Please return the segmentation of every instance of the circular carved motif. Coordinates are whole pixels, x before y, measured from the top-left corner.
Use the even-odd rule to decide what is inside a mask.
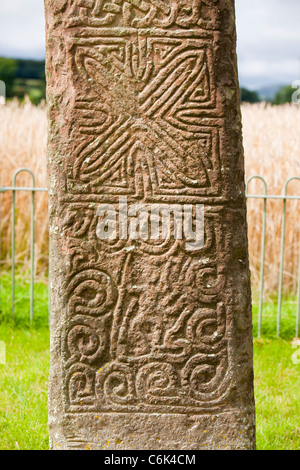
[[[190,359],[187,363],[183,371],[183,386],[188,392],[191,397],[200,401],[206,401],[209,399],[214,399],[218,393],[219,389],[223,383],[227,368],[227,360],[226,353],[224,350],[223,354],[213,355],[210,356],[199,354]]]
[[[95,374],[93,370],[86,366],[82,364],[75,364],[71,369],[68,375],[68,385],[70,404],[84,404],[82,405],[90,404],[94,400],[94,396]]]
[[[98,398],[103,399],[103,394],[108,402],[121,405],[132,404],[135,402],[134,391],[134,382],[132,372],[126,365],[111,363],[104,367],[97,375],[96,391]]]
[[[78,360],[76,361],[85,362],[91,364],[101,357],[105,351],[107,340],[106,336],[104,332],[96,331],[89,326],[81,325],[75,325],[71,330],[68,335],[68,348],[72,356]]]
[[[109,313],[117,302],[118,293],[117,288],[110,276],[100,271],[91,269],[83,271],[75,276],[69,285],[68,289],[70,298],[69,304],[70,314],[82,314],[94,316],[100,316]]]
[[[155,362],[156,363],[151,363],[141,368],[137,375],[136,382],[136,387],[139,398],[147,401],[147,403],[154,404],[161,402],[166,403],[178,400],[178,396],[179,379],[176,371],[173,366],[167,363],[163,363]]]
[[[220,315],[218,315],[217,310],[205,308],[196,310],[193,314],[188,320],[186,326],[186,336],[193,346],[198,347],[202,347],[204,351],[208,347],[213,347],[214,350],[218,345],[222,346],[222,341],[224,337],[225,330],[220,320]],[[218,309],[220,308],[218,305]]]

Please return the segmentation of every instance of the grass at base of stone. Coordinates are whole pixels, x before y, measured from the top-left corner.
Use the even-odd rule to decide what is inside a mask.
[[[46,450],[48,446],[47,407],[47,396],[49,361],[49,332],[48,328],[30,329],[18,329],[6,324],[0,324],[0,341],[5,342],[6,352],[6,364],[0,364],[0,450]]]
[[[0,324],[0,340],[6,344],[7,360],[6,365],[0,365],[0,450],[22,450],[44,450],[48,448],[47,409],[47,387],[49,363],[49,332],[47,328],[31,329],[20,329],[7,324]],[[292,358],[296,351],[292,347],[292,343],[282,340],[267,340],[254,340],[255,364],[255,384],[257,415],[257,445],[259,450],[300,450],[300,389],[299,385],[300,369],[300,364],[294,364]]]
[[[276,340],[265,339],[254,341],[255,388],[257,421],[257,448],[260,450],[300,450],[300,347],[298,348],[299,352],[293,348],[292,342],[288,342],[283,340]]]

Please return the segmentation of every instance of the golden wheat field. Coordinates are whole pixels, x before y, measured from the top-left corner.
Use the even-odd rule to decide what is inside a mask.
[[[261,175],[267,180],[269,194],[281,195],[286,178],[300,174],[300,106],[290,105],[275,107],[263,103],[255,105],[242,105],[246,170],[246,176]],[[0,186],[10,186],[14,172],[23,166],[30,169],[35,173],[37,187],[45,187],[47,183],[46,158],[46,112],[44,103],[36,108],[26,99],[23,104],[13,101],[4,106],[0,106]],[[276,291],[278,283],[282,211],[282,201],[268,201],[266,260],[266,290],[270,295]],[[300,203],[289,200],[286,237],[285,286],[286,292],[296,291],[299,260],[300,238]],[[251,266],[254,289],[258,286],[259,278],[262,220],[262,212],[263,206],[261,200],[249,200],[248,205],[248,214]],[[47,206],[47,194],[36,194],[36,274],[41,275],[47,271],[48,239]],[[30,214],[30,194],[24,192],[17,195],[17,215],[16,222],[17,244],[17,255],[20,267],[26,265],[29,256],[30,242],[29,234]],[[10,259],[11,215],[11,193],[1,194],[1,258],[3,266],[9,265]],[[263,188],[261,181],[253,181],[248,189],[251,194],[262,194]],[[29,176],[19,175],[18,186],[30,185]],[[290,184],[290,194],[300,194],[300,182]]]

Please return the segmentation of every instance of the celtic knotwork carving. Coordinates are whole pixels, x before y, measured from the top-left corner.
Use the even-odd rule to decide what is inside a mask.
[[[100,402],[105,398],[109,403],[121,405],[132,404],[136,402],[133,371],[127,366],[123,364],[112,363],[108,364],[97,373],[96,393]]]
[[[71,359],[70,362],[78,362],[90,364],[97,363],[102,357],[107,347],[108,340],[106,332],[101,329],[95,329],[89,326],[81,324],[76,324],[69,332],[67,337],[68,349],[71,355]]]
[[[228,384],[228,378],[224,380],[226,376],[228,368],[228,359],[226,354],[224,351],[220,353],[208,356],[208,355],[199,354],[191,358],[187,363],[183,371],[183,379],[182,384],[190,397],[199,401],[207,400],[208,396],[210,400],[212,400],[221,396]]]
[[[227,318],[222,295],[225,285],[224,272],[217,256],[223,244],[221,219],[223,196],[221,153],[225,149],[220,146],[224,125],[223,109],[217,98],[214,70],[216,43],[218,37],[215,10],[217,2],[204,0],[185,1],[139,0],[79,0],[68,3],[66,18],[68,66],[69,79],[75,91],[81,88],[85,92],[72,94],[68,139],[74,143],[66,163],[68,203],[62,226],[69,247],[68,258],[70,276],[67,289],[69,323],[65,333],[63,351],[67,373],[68,400],[72,411],[84,410],[152,412],[158,407],[164,412],[181,412],[186,409],[199,413],[221,403],[230,388],[230,362],[227,333]],[[97,213],[97,203],[103,203],[115,208],[116,219],[122,214],[119,199],[126,196],[127,203],[173,205],[211,203],[204,217],[204,241],[193,247],[187,237],[175,238],[175,215],[171,217],[170,230],[173,235],[155,238],[121,237],[119,225],[114,237],[102,238],[97,235],[107,214]]]
[[[71,404],[76,405],[82,405],[80,404],[88,405],[93,403],[95,394],[95,372],[89,367],[79,363],[73,366],[68,372],[67,376],[67,380],[69,396],[69,400]]]
[[[120,26],[130,26],[136,28],[143,28],[153,26],[160,28],[169,28],[173,26],[184,28],[196,27],[211,28],[217,27],[212,20],[211,12],[216,10],[216,6],[207,0],[193,0],[192,5],[183,0],[177,3],[171,2],[168,0],[80,0],[69,2],[69,14],[68,27],[83,25],[91,27]],[[66,5],[67,1],[61,1],[57,8],[57,13],[67,6]]]
[[[77,258],[82,257],[81,271],[71,278],[68,290],[70,322],[66,335],[64,351],[66,369],[71,371],[79,363],[92,368],[83,370],[68,383],[89,383],[89,394],[82,406],[97,410],[120,410],[126,406],[133,410],[146,411],[159,405],[173,410],[185,406],[203,409],[221,401],[229,391],[229,363],[226,313],[221,293],[224,288],[224,276],[216,261],[219,231],[222,221],[219,209],[210,209],[206,215],[206,233],[204,247],[199,252],[189,253],[184,247],[184,241],[173,245],[168,252],[148,250],[144,244],[131,249],[114,250],[112,245],[109,250],[103,243],[100,248],[103,258],[92,261],[94,266],[106,266],[105,270],[87,269],[85,241],[81,246],[80,238],[72,237],[72,224],[67,225]],[[91,231],[95,229],[95,221],[84,235],[97,252],[98,243]],[[122,263],[114,270],[121,272],[114,282],[108,273],[111,261]],[[70,407],[79,408],[79,398],[74,398],[74,385]],[[92,388],[92,374],[85,371],[91,369],[96,376],[96,388]],[[83,223],[74,219],[75,236]],[[149,267],[142,263],[145,257],[149,257]],[[84,217],[84,210],[78,213]],[[84,393],[78,388],[80,396]]]
[[[223,304],[218,304],[217,311],[208,309],[200,309],[193,314],[188,320],[186,326],[186,336],[195,349],[207,349],[208,353],[214,350],[218,350],[221,346],[225,346],[223,341],[226,329],[225,310]]]
[[[180,397],[178,395],[178,391],[180,388],[180,380],[176,371],[172,365],[165,363],[150,363],[140,369],[137,375],[136,382],[137,394],[140,400],[156,405],[162,403],[166,404],[169,403],[173,404],[180,401]]]
[[[74,272],[81,272],[87,268],[87,264],[86,260],[90,261],[88,265],[95,265],[99,260],[99,253],[94,245],[88,241],[79,243],[82,244],[79,251],[78,246],[73,238],[73,242],[72,250],[70,250],[69,258],[69,262],[70,266]]]
[[[214,233],[213,222],[209,217],[205,217],[204,222],[204,239],[201,247],[192,245],[182,236],[183,239],[177,239],[174,235],[175,231],[174,212],[171,211],[167,214],[170,225],[169,235],[165,237],[160,233],[157,239],[151,237],[151,233],[145,241],[141,238],[133,239],[129,236],[125,239],[120,239],[120,232],[118,223],[114,238],[110,239],[106,239],[96,238],[97,230],[97,223],[90,227],[90,236],[96,244],[109,253],[118,253],[131,251],[135,253],[159,256],[176,251],[178,247],[187,254],[191,254],[195,256],[203,256],[211,250],[214,243]],[[206,292],[210,296],[214,294],[213,290],[219,288],[218,280],[213,278],[217,276],[212,267],[207,266],[205,271],[201,271],[201,276],[196,282],[201,285],[202,293]],[[119,221],[120,218],[120,208],[118,204],[114,206],[116,217]],[[193,276],[191,265],[187,276]],[[127,216],[126,228],[127,234],[129,224]],[[199,265],[195,265],[193,270],[198,270]],[[182,214],[182,207],[179,206],[180,213]],[[183,218],[180,222],[183,223]]]
[[[113,280],[106,274],[100,271],[93,269],[88,269],[77,274],[71,281],[68,286],[69,298],[69,309],[70,315],[83,314],[96,317],[110,313],[117,301],[118,292]]]
[[[80,207],[78,211],[75,208],[68,210],[66,215],[62,223],[63,230],[71,237],[81,239],[86,236],[90,229],[94,218],[95,218],[95,212],[91,210],[85,210],[83,214],[80,213]]]
[[[211,40],[144,37],[122,37],[99,37],[92,40],[81,38],[72,44],[74,60],[72,69],[74,78],[78,76],[91,86],[91,97],[75,102],[76,116],[80,136],[76,135],[75,164],[70,167],[68,185],[70,192],[133,196],[140,200],[161,196],[219,194],[218,177],[220,173],[218,152],[219,132],[214,120],[204,119],[203,114],[215,109],[213,67],[213,57],[211,51]],[[82,144],[78,144],[78,139],[82,139]],[[99,105],[98,95],[102,99]]]
[[[173,352],[181,362],[196,353],[200,352],[204,354],[215,354],[226,347],[225,335],[226,327],[226,323],[225,310],[223,304],[218,304],[217,308],[213,309],[207,308],[198,309],[193,313],[187,308],[183,311],[173,326],[166,333],[164,340],[164,344],[166,351]]]
[[[243,156],[235,46],[236,41],[234,0],[45,0],[47,48],[47,91],[50,120],[48,154],[50,176],[51,296],[50,446],[64,449],[146,449],[255,448],[251,327],[251,297],[248,258]]]

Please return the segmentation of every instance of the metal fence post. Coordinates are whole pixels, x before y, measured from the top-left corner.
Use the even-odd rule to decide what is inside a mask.
[[[299,265],[298,282],[298,286],[297,303],[297,310],[296,327],[296,338],[299,338],[300,319],[300,252],[299,255]]]
[[[283,294],[283,288],[284,266],[285,247],[286,229],[286,210],[287,212],[288,187],[290,182],[296,180],[300,181],[300,177],[290,177],[286,182],[284,186],[284,190],[282,198],[283,200],[283,215],[282,224],[281,247],[280,269],[279,276],[279,287],[278,302],[277,325],[277,337],[280,337],[281,327],[282,304]]]
[[[35,261],[35,196],[36,192],[48,192],[48,188],[36,188],[35,183],[35,177],[32,171],[26,168],[21,168],[15,172],[11,187],[0,187],[0,194],[10,191],[12,192],[12,222],[11,245],[11,314],[13,321],[15,318],[15,309],[16,279],[15,281],[16,273],[16,199],[16,193],[24,191],[31,192],[31,211],[30,234],[30,323],[32,326],[34,315],[34,293]],[[18,175],[22,172],[25,172],[29,174],[32,182],[31,187],[17,187],[16,183]]]
[[[15,320],[15,267],[16,263],[15,256],[15,242],[16,238],[15,229],[16,196],[16,190],[18,189],[16,185],[17,178],[20,173],[24,172],[28,173],[31,177],[32,181],[31,194],[32,192],[31,213],[30,245],[30,313],[30,324],[32,325],[34,314],[34,260],[35,252],[34,254],[35,231],[35,223],[34,219],[35,211],[35,177],[32,171],[25,168],[21,168],[15,172],[13,177],[12,192],[13,197],[12,202],[12,246],[11,250],[12,256],[12,319]]]
[[[260,287],[259,304],[258,327],[258,338],[261,338],[262,326],[263,311],[264,291],[264,285],[265,263],[266,234],[267,210],[267,184],[266,180],[262,177],[257,175],[255,175],[247,180],[246,189],[246,196],[248,199],[248,191],[249,185],[253,179],[257,179],[263,182],[264,186],[264,207],[262,223],[261,251],[260,279]]]
[[[0,177],[0,310],[1,312],[2,300],[2,286],[1,273],[1,269],[2,247],[2,209],[1,205],[2,199],[2,193],[3,191],[1,187],[1,174]]]

